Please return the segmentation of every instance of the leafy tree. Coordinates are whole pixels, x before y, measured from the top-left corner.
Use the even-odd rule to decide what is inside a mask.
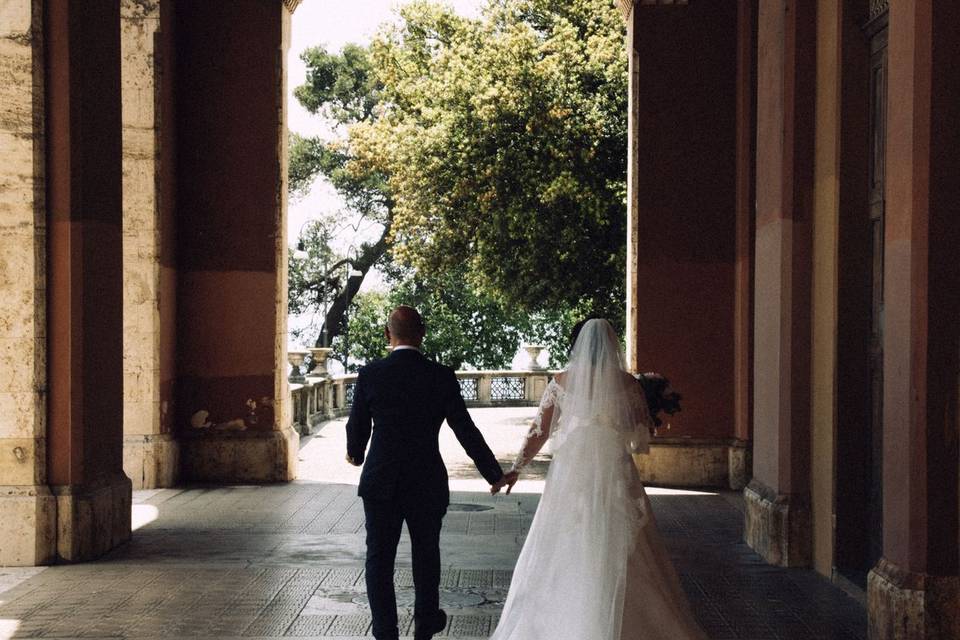
[[[461,271],[425,281],[415,274],[408,274],[386,293],[378,292],[363,293],[357,296],[350,314],[349,352],[354,366],[387,355],[383,329],[390,311],[402,303],[419,308],[427,323],[427,334],[423,347],[424,353],[435,360],[456,368],[500,369],[508,368],[521,344],[540,344],[549,348],[552,367],[561,367],[566,361],[570,328],[583,316],[579,309],[530,313],[509,308],[487,295],[474,289]],[[334,344],[338,353],[344,350],[342,335]]]
[[[339,354],[349,351],[350,370],[355,371],[363,364],[382,357],[387,354],[384,330],[387,315],[392,307],[387,293],[376,291],[359,293],[355,298],[349,312],[349,333],[341,334],[334,342],[334,353]]]
[[[621,321],[625,257],[627,65],[621,18],[609,0],[490,0],[482,20],[458,17],[450,8],[423,0],[401,7],[399,22],[384,27],[371,45],[371,66],[379,81],[375,117],[356,122],[349,130],[355,163],[386,177],[394,201],[393,238],[396,256],[426,273],[444,272],[465,265],[472,284],[511,307],[533,311],[587,304],[595,311]]]
[[[582,314],[596,312],[622,325],[626,185],[626,59],[621,18],[608,0],[490,0],[481,20],[466,19],[439,4],[422,0],[402,7],[397,23],[385,25],[369,47],[349,45],[336,55],[316,46],[303,53],[309,76],[295,95],[309,111],[326,116],[335,133],[327,138],[292,137],[290,177],[293,196],[304,193],[318,175],[326,177],[354,212],[383,229],[378,239],[362,244],[355,256],[335,255],[321,227],[306,234],[307,260],[291,259],[290,310],[329,307],[323,326],[329,339],[336,338],[362,280],[344,283],[339,271],[346,263],[364,274],[375,265],[399,283],[389,302],[418,302],[437,330],[432,353],[450,364],[465,362],[484,367],[503,361],[506,346],[486,345],[495,355],[486,360],[462,345],[483,340],[472,326],[471,304],[489,303],[508,316],[491,334],[510,327],[510,357],[521,336],[550,345],[555,366],[565,356],[568,327]],[[358,303],[350,322],[371,318],[373,307]]]
[[[369,270],[386,259],[389,251],[394,204],[386,175],[374,167],[357,163],[350,137],[341,135],[345,128],[374,120],[380,92],[379,83],[372,69],[368,49],[355,45],[346,45],[339,54],[331,54],[322,47],[308,48],[301,57],[307,65],[307,82],[294,90],[298,101],[312,113],[323,115],[335,130],[329,139],[291,136],[289,170],[291,194],[295,197],[305,194],[318,176],[324,176],[344,200],[350,211],[340,213],[340,219],[354,217],[372,223],[380,229],[378,239],[361,243],[351,255],[335,255],[329,245],[338,219],[327,218],[307,227],[299,239],[306,256],[292,254],[290,258],[289,303],[292,312],[326,309],[323,326],[316,344],[328,343],[343,331],[347,311]],[[359,271],[360,277],[352,279],[341,275],[351,270]]]
[[[414,275],[395,283],[387,294],[371,293],[357,296],[357,310],[350,313],[350,356],[359,361],[367,361],[387,354],[383,330],[389,312],[398,305],[405,304],[418,308],[427,322],[427,334],[423,347],[424,354],[455,369],[467,366],[485,369],[508,367],[524,337],[529,317],[524,313],[509,310],[490,297],[477,292],[468,284],[462,273],[447,273],[434,280],[425,280]],[[358,338],[364,335],[364,343]]]

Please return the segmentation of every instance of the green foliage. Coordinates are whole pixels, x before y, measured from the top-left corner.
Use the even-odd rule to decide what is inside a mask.
[[[329,220],[321,220],[314,224],[306,225],[299,239],[301,247],[305,255],[297,255],[291,250],[288,259],[288,311],[293,314],[300,314],[318,310],[330,304],[342,287],[343,274],[330,268],[341,260],[330,247],[330,230],[333,222]]]
[[[366,274],[374,267],[390,260],[390,241],[393,203],[386,175],[376,167],[357,161],[349,136],[334,135],[328,139],[317,137],[307,138],[292,133],[290,141],[289,183],[293,197],[306,194],[318,176],[323,176],[343,199],[348,209],[307,228],[299,239],[307,250],[307,259],[291,256],[288,301],[292,313],[326,311],[320,335],[333,340],[345,327],[346,314]],[[379,83],[372,71],[368,49],[350,44],[338,54],[330,54],[321,47],[310,48],[301,55],[308,67],[307,82],[296,89],[295,94],[303,106],[313,113],[321,114],[336,128],[355,124],[372,119],[379,100]],[[337,256],[330,248],[331,239],[337,235],[337,227],[343,230],[345,221],[355,225],[354,232],[365,222],[379,226],[379,239],[361,242],[349,255]],[[362,274],[360,279],[347,282],[344,273],[352,269]]]
[[[381,86],[373,70],[367,48],[354,44],[346,44],[339,54],[331,54],[320,46],[307,49],[300,57],[307,66],[307,82],[295,89],[294,95],[308,111],[315,114],[319,113],[340,124],[352,123],[370,119],[378,102]]]
[[[384,333],[387,314],[392,307],[388,295],[382,292],[365,292],[357,295],[354,299],[349,312],[349,332],[338,337],[333,344],[335,354],[343,354],[346,341],[349,341],[350,369],[355,372],[359,365],[383,357],[388,353]]]
[[[618,317],[622,314],[625,231],[626,117],[627,69],[622,20],[609,0],[491,0],[482,20],[469,20],[434,2],[413,2],[401,8],[398,23],[384,27],[370,47],[372,66],[380,85],[375,116],[350,126],[350,143],[357,163],[386,176],[395,203],[393,237],[395,255],[423,272],[444,272],[466,264],[473,285],[511,307],[532,311],[576,306],[585,301],[598,312]]]
[[[559,368],[565,365],[568,353],[570,331],[577,321],[591,313],[589,307],[567,308],[531,313],[509,308],[487,295],[474,289],[460,272],[425,281],[415,275],[408,275],[394,284],[388,293],[378,292],[361,293],[355,298],[349,321],[349,334],[351,369],[355,370],[357,365],[387,355],[387,345],[383,332],[389,312],[402,303],[421,310],[427,324],[427,334],[422,350],[428,357],[455,368],[495,369],[508,368],[521,344],[539,344],[550,349],[550,367]],[[337,353],[343,353],[344,343],[342,335],[333,343]]]
[[[405,304],[416,307],[423,315],[427,324],[427,334],[423,347],[424,353],[437,361],[458,369],[467,366],[483,369],[494,369],[508,367],[522,341],[528,317],[523,312],[512,312],[488,296],[477,293],[460,274],[445,274],[436,280],[428,282],[414,276],[395,283],[388,294],[372,293],[360,294],[356,300],[357,311],[350,314],[350,357],[359,360],[368,360],[386,354],[386,344],[383,331],[389,312],[398,305]],[[373,341],[362,344],[355,343],[360,334]]]
[[[382,353],[381,329],[388,310],[401,302],[420,307],[431,326],[426,351],[446,364],[494,368],[508,364],[521,341],[548,345],[554,367],[565,361],[570,326],[584,314],[602,314],[621,326],[623,318],[626,218],[627,63],[622,18],[609,0],[490,0],[481,20],[465,19],[439,3],[421,0],[402,6],[397,23],[384,26],[369,47],[349,45],[336,55],[316,46],[302,54],[308,68],[307,82],[296,90],[297,99],[310,111],[327,117],[336,133],[328,139],[291,136],[290,182],[293,195],[304,194],[318,175],[327,178],[356,214],[384,225],[381,240],[362,247],[353,265],[364,273],[375,264],[397,286],[383,298],[342,287],[323,323],[335,340],[349,309],[351,357],[363,362]],[[305,243],[327,243],[327,248],[316,247],[303,264],[291,265],[290,305],[293,313],[326,307],[334,282],[327,266],[336,262],[327,239],[317,236]]]
[[[338,54],[333,54],[318,46],[307,49],[301,56],[307,67],[307,82],[295,89],[295,97],[311,113],[320,114],[337,127],[345,127],[375,120],[381,89],[380,83],[373,71],[369,51],[365,48],[350,43]],[[349,137],[334,136],[330,139],[308,138],[293,134],[290,141],[289,179],[291,192],[295,195],[304,195],[318,175],[324,176],[344,199],[350,209],[364,216],[370,216],[384,223],[392,205],[387,175],[370,164],[358,161]]]

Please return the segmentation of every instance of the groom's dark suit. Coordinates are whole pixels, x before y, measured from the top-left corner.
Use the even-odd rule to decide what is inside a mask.
[[[502,469],[467,412],[454,371],[431,361],[414,349],[397,349],[388,357],[362,368],[357,378],[352,409],[347,426],[348,454],[355,462],[364,464],[358,492],[363,499],[366,518],[367,542],[366,583],[373,619],[373,636],[382,640],[398,638],[397,615],[393,579],[396,551],[404,520],[410,533],[416,599],[414,617],[418,626],[429,627],[442,617],[439,608],[440,555],[439,542],[441,523],[449,502],[449,490],[446,469],[440,454],[438,437],[444,418],[485,479],[492,485],[502,478]],[[371,440],[369,455],[365,455],[366,445]]]

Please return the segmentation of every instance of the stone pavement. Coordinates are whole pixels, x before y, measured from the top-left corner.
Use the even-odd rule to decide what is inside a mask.
[[[0,638],[195,638],[368,637],[370,621],[363,586],[363,523],[361,506],[355,495],[355,471],[343,463],[342,421],[328,425],[302,448],[303,479],[291,485],[212,487],[136,492],[134,541],[96,563],[42,569],[0,569]],[[866,617],[861,606],[811,571],[769,568],[740,541],[742,517],[739,495],[651,488],[650,492],[656,515],[697,616],[713,639],[865,639]],[[444,449],[454,488],[453,503],[444,524],[442,601],[451,621],[441,637],[486,638],[495,624],[509,585],[512,567],[538,502],[546,462],[541,462],[513,496],[489,497],[451,437],[444,436]],[[531,409],[475,411],[498,457],[509,460]],[[402,544],[398,559],[398,597],[405,633],[409,630],[413,596],[408,544]]]

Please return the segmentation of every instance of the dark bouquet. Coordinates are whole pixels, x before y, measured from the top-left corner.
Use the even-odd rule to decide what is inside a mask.
[[[663,424],[659,417],[660,412],[671,416],[681,410],[680,401],[682,396],[672,388],[668,379],[660,374],[650,372],[641,374],[635,376],[640,383],[645,395],[651,417],[655,427],[659,427]]]

